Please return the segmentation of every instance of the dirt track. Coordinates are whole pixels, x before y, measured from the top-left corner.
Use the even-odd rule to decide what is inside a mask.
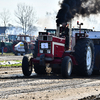
[[[54,75],[50,74],[50,75],[39,76],[34,73],[34,70],[33,73],[30,77],[24,77],[22,73],[20,66],[19,68],[0,68],[0,100],[77,100],[82,98],[85,100],[89,100],[83,97],[85,97],[93,95],[99,95],[100,93],[100,76],[97,75],[97,76],[85,77],[81,77],[73,75],[70,79],[63,79],[61,75]],[[94,99],[90,99],[91,100],[95,100]]]
[[[0,61],[4,61],[5,59],[5,61],[16,60],[22,60],[23,56],[0,56]]]

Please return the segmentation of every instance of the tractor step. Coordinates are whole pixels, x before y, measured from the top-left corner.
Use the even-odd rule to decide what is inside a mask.
[[[64,51],[69,53],[70,52],[75,52],[75,50],[68,50]]]

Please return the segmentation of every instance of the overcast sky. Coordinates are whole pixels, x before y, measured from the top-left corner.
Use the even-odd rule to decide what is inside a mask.
[[[14,13],[14,12],[17,8],[17,4],[20,3],[25,3],[27,5],[33,6],[34,10],[35,9],[37,17],[39,17],[43,22],[41,23],[45,25],[43,27],[48,25],[49,22],[53,22],[49,20],[49,21],[47,24],[48,19],[44,20],[43,18],[45,17],[46,12],[58,11],[60,7],[59,8],[58,2],[59,0],[0,0],[0,12],[4,10],[2,9],[8,9],[11,14],[10,14],[12,18],[11,17],[12,21],[11,23],[15,24],[13,23],[15,23],[14,16],[15,18]],[[100,20],[98,16],[92,16],[92,17],[88,19],[89,18],[83,19],[84,18],[76,19],[75,20],[73,24],[73,26],[77,27],[76,26],[77,20],[81,21],[79,22],[84,22],[84,26],[82,27],[91,28],[95,27],[96,30],[100,30],[99,28],[100,24],[100,22],[97,20]],[[54,23],[49,23],[52,25],[50,26],[55,26]],[[0,24],[1,26],[1,22]],[[61,1],[63,0],[60,0]]]
[[[60,0],[0,0],[0,11],[3,11],[1,10],[5,8],[12,12],[15,10],[16,10],[18,2],[19,3],[24,3],[28,5],[33,6],[35,10],[36,10],[39,15],[43,15],[44,12],[48,11],[57,10],[59,6],[58,5],[58,1]]]
[[[58,11],[59,8],[58,3],[59,0],[0,0],[0,12],[4,11],[2,10],[5,9],[9,10],[10,14],[11,12],[11,17],[14,17],[12,19],[15,17],[14,12],[17,8],[17,4],[21,3],[25,3],[25,4],[33,7],[36,13],[37,17],[41,17],[39,18],[44,17],[45,17],[46,13],[47,12],[51,12],[55,10],[56,11]]]

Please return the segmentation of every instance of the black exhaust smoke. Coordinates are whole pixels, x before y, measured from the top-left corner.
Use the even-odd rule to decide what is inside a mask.
[[[65,23],[69,21],[75,17],[79,17],[79,15],[82,15],[83,17],[87,17],[85,16],[90,17],[88,16],[92,14],[96,14],[100,13],[100,0],[63,0],[61,4],[61,8],[58,12],[57,17],[56,15],[57,21],[56,19],[57,25],[58,27],[59,25],[60,24]]]

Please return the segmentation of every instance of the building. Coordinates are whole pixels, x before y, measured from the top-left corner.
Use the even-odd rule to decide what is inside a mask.
[[[1,35],[5,34],[5,32],[7,28],[8,27],[0,27],[0,35],[3,34]]]

